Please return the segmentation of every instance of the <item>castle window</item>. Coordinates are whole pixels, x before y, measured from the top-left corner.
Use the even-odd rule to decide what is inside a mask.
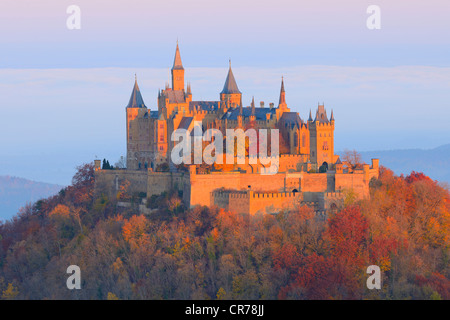
[[[328,145],[326,140],[323,145],[323,150],[326,151],[328,150]]]

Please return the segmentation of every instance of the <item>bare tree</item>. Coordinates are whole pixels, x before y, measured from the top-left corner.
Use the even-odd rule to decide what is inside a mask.
[[[115,163],[114,167],[120,169],[125,169],[126,167],[126,160],[124,156],[121,156],[117,162]]]
[[[358,165],[362,164],[362,158],[360,154],[355,150],[351,150],[345,149],[341,159],[343,162],[347,162],[348,165],[351,166],[352,169],[355,169]]]

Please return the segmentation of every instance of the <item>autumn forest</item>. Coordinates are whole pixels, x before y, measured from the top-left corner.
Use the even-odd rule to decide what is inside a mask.
[[[243,215],[207,207],[185,208],[177,191],[149,199],[152,214],[140,215],[137,205],[125,209],[116,204],[123,199],[138,204],[140,195],[128,194],[125,184],[114,198],[94,193],[94,168],[90,163],[79,167],[71,186],[62,189],[57,195],[26,206],[11,220],[0,224],[0,299],[279,299],[450,299],[450,196],[448,188],[420,173],[413,172],[407,176],[397,176],[389,169],[381,167],[379,178],[370,182],[370,200],[356,200],[349,192],[342,207],[324,219],[317,218],[311,208],[304,206],[274,215]],[[366,285],[368,265],[380,266],[383,284],[380,290],[369,290]],[[71,265],[80,266],[82,290],[68,290],[66,268]]]

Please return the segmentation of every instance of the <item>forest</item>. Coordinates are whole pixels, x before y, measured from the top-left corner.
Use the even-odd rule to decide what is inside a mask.
[[[303,206],[275,215],[244,215],[208,207],[185,208],[177,191],[151,198],[148,204],[154,208],[151,214],[141,215],[136,205],[129,208],[118,207],[118,201],[137,203],[136,195],[128,194],[125,183],[114,198],[94,193],[94,168],[90,163],[79,166],[71,184],[56,195],[25,206],[12,220],[0,223],[0,299],[100,299],[104,300],[131,299],[327,299],[387,299],[392,300],[415,299],[450,299],[450,194],[447,187],[421,173],[413,172],[407,176],[397,176],[389,168],[381,167],[379,178],[370,182],[370,200],[355,200],[350,191],[342,206],[325,220],[317,218],[311,208]],[[377,265],[381,268],[382,289],[369,290],[366,285],[368,265]],[[67,267],[75,264],[81,269],[81,290],[70,290],[66,287]]]

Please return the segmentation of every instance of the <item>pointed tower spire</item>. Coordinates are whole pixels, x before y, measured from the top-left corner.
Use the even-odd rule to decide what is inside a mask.
[[[229,69],[225,83],[222,91],[221,94],[241,94],[241,93],[238,88],[237,84],[232,71],[231,64],[231,60],[229,60]]]
[[[135,73],[135,81],[131,96],[130,97],[129,104],[128,102],[127,108],[146,108],[137,82],[137,77]]]
[[[310,108],[309,118],[308,121],[313,121],[312,117],[312,113]]]
[[[191,87],[190,82],[188,82],[187,87],[187,95],[191,95],[192,94],[191,91]]]
[[[178,44],[178,39],[177,41],[176,51],[175,54],[174,61],[172,69],[184,69],[182,64],[181,57]]]
[[[287,106],[285,98],[284,80],[283,76],[282,75],[282,77],[280,93],[279,103],[279,107],[285,107]]]
[[[255,116],[256,111],[255,107],[254,96],[252,97],[251,108],[251,115],[254,116]]]
[[[172,90],[177,91],[184,91],[185,87],[184,82],[184,69],[182,64],[180,52],[178,44],[178,39],[176,49],[173,66],[171,70],[172,80]]]
[[[332,108],[331,113],[330,121],[334,121],[335,120],[334,117],[333,113],[333,109]]]

